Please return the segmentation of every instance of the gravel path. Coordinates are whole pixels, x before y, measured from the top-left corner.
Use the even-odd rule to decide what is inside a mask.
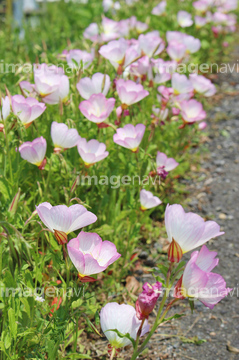
[[[148,360],[153,359],[157,360],[166,359],[183,360],[187,359],[198,360],[227,360],[239,359],[239,179],[239,73],[235,72],[229,75],[220,75],[217,80],[220,86],[219,94],[224,92],[224,97],[209,114],[209,136],[206,146],[209,151],[208,156],[203,160],[200,172],[189,185],[190,197],[187,210],[193,211],[204,217],[213,219],[219,223],[226,234],[209,243],[210,250],[216,250],[220,259],[219,264],[214,271],[221,274],[225,279],[229,287],[234,288],[233,293],[222,301],[211,311],[198,301],[195,305],[195,310],[193,315],[186,311],[187,316],[179,320],[174,320],[172,324],[165,324],[151,341],[150,351],[144,358]],[[172,334],[189,338],[197,343],[197,339],[206,341],[199,345],[195,343],[185,343],[180,337],[165,338],[162,333]],[[239,52],[239,46],[232,55],[236,64]],[[176,308],[178,313],[184,312],[185,302]],[[229,96],[225,93],[234,94]]]

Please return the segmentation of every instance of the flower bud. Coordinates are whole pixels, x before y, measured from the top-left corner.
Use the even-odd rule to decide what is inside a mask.
[[[139,320],[147,319],[149,315],[153,310],[155,306],[161,292],[162,283],[158,282],[157,282],[153,285],[148,284],[150,283],[145,283],[143,286],[143,291],[139,296],[136,302],[136,316],[137,316]]]
[[[181,248],[179,244],[173,239],[168,249],[168,260],[171,262],[178,263],[181,259],[183,255],[182,249]]]

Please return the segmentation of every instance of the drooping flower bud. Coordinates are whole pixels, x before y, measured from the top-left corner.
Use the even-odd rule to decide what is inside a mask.
[[[143,291],[139,296],[136,302],[136,316],[137,316],[139,320],[147,319],[149,315],[153,310],[155,306],[161,292],[161,289],[162,285],[160,282],[156,282],[154,285],[148,284],[150,283],[145,283],[143,286]]]
[[[20,196],[20,193],[21,191],[19,187],[17,194],[15,195],[9,208],[9,212],[12,212],[10,213],[15,214],[17,209],[18,204]]]
[[[177,263],[180,261],[183,255],[182,249],[178,243],[173,238],[171,243],[168,249],[168,259],[170,262]]]

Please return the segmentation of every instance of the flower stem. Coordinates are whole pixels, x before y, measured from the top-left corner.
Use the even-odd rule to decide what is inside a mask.
[[[113,359],[116,353],[115,347],[113,347],[112,350],[110,358],[110,360],[114,360]]]

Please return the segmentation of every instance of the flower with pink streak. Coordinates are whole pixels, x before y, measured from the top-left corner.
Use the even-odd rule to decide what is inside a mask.
[[[128,345],[132,345],[132,342],[126,337],[119,337],[116,332],[108,330],[112,330],[116,329],[122,334],[129,334],[132,339],[136,340],[138,331],[142,322],[138,319],[136,315],[136,311],[133,306],[124,304],[119,304],[114,302],[106,304],[101,310],[100,315],[100,322],[102,330],[107,338],[111,346],[115,349],[117,349]],[[149,331],[149,325],[147,319],[143,325],[140,337]]]
[[[192,16],[191,14],[185,11],[179,11],[177,15],[177,20],[179,25],[184,28],[186,27],[190,27],[193,23]]]
[[[182,250],[182,253],[186,253],[204,244],[208,241],[213,238],[224,234],[224,232],[220,232],[220,226],[216,222],[212,221],[207,221],[205,222],[203,218],[196,214],[191,212],[185,213],[185,212],[181,205],[177,204],[172,205],[167,205],[165,215],[165,222],[166,230],[168,235],[168,239],[171,243],[173,240],[178,243]]]
[[[43,169],[46,163],[45,155],[46,153],[47,144],[45,139],[41,136],[40,138],[36,138],[31,142],[26,142],[24,143],[19,147],[19,151],[22,158],[35,165],[39,167],[39,169]]]
[[[159,198],[153,195],[150,191],[145,191],[147,190],[143,189],[140,192],[140,201],[141,205],[140,209],[143,211],[150,209],[157,206],[161,204],[162,202]]]
[[[197,121],[200,121],[206,118],[207,115],[203,108],[202,104],[199,102],[193,99],[189,100],[185,100],[180,103],[181,114],[183,119],[186,123],[193,123]]]
[[[203,130],[207,127],[207,123],[203,121],[198,124],[198,128],[199,130]]]
[[[85,282],[90,275],[97,274],[103,271],[110,265],[118,259],[122,255],[117,252],[116,245],[109,241],[103,241],[99,235],[95,233],[89,233],[81,231],[77,237],[69,241],[67,248],[69,256],[72,262],[76,268],[79,274],[78,276],[81,281]]]
[[[96,222],[97,218],[96,215],[86,209],[83,205],[75,204],[68,207],[66,205],[62,205],[52,206],[49,202],[45,202],[35,207],[41,220],[44,224],[55,236],[59,244],[63,244],[67,242],[67,236],[69,233],[82,228]]]
[[[91,41],[96,43],[100,41],[99,28],[97,24],[98,23],[91,23],[85,30],[83,33],[83,36],[87,39],[91,40]]]
[[[166,102],[168,101],[173,94],[174,90],[173,92],[173,88],[169,88],[165,86],[162,85],[157,88],[158,91],[162,96]]]
[[[175,296],[179,298],[183,298],[187,297],[193,300],[198,300],[202,302],[205,306],[211,309],[229,293],[232,289],[226,287],[226,283],[222,276],[211,271],[218,263],[219,259],[215,258],[218,254],[215,252],[209,251],[204,244],[199,253],[197,250],[193,252],[189,261],[186,266],[183,274],[181,278],[178,282],[175,287]]]
[[[174,94],[177,95],[181,94],[190,93],[194,91],[193,86],[191,82],[187,77],[186,75],[182,74],[174,73],[172,76],[172,87],[174,91]]]
[[[167,3],[166,1],[161,1],[158,5],[154,7],[151,13],[151,14],[155,15],[159,15],[157,16],[164,14],[166,9]]]
[[[44,63],[34,66],[34,80],[35,84],[34,88],[37,93],[42,99],[44,103],[51,104],[57,104],[61,102],[65,102],[69,92],[69,81],[68,77],[64,73],[63,68],[54,65],[50,66]]]
[[[8,96],[4,97],[6,98],[0,98],[0,121],[5,121],[10,114],[11,111],[10,106],[10,101]]]
[[[149,315],[153,310],[161,293],[162,283],[158,282],[157,282],[153,285],[150,284],[146,282],[143,286],[143,291],[139,296],[136,302],[136,315],[139,320],[148,319]]]
[[[91,77],[93,78],[86,77],[81,79],[76,85],[77,89],[82,97],[87,100],[89,99],[91,95],[96,94],[102,93],[105,97],[106,96],[109,90],[111,84],[109,75],[100,73],[96,73]]]
[[[118,79],[116,83],[116,88],[117,92],[122,104],[122,109],[126,108],[130,105],[131,105],[140,101],[144,98],[149,95],[149,92],[145,90],[141,84],[137,84],[133,81],[129,80]]]
[[[66,60],[68,64],[71,68],[77,68],[75,62],[79,65],[77,66],[81,66],[81,63],[83,63],[83,68],[86,69],[88,68],[93,61],[94,59],[94,49],[92,49],[91,53],[89,53],[86,51],[78,49],[71,49],[66,55]]]
[[[106,145],[103,143],[98,142],[97,140],[93,139],[87,142],[86,138],[81,138],[78,142],[77,146],[78,150],[79,153],[86,166],[89,167],[96,163],[97,162],[102,160],[107,157],[109,153],[106,149]]]
[[[131,63],[130,69],[130,73],[134,76],[141,78],[142,78],[144,81],[148,74],[149,75],[150,75],[150,71],[152,67],[150,60],[148,56],[144,56],[138,60],[132,64]]]
[[[102,23],[103,31],[101,35],[103,43],[104,42],[105,42],[119,38],[121,36],[120,31],[120,23],[108,18],[104,16],[102,20]]]
[[[184,57],[186,53],[187,48],[186,47],[184,44],[177,41],[170,41],[167,48],[167,52],[171,59],[177,61],[177,62],[181,61]]]
[[[13,112],[21,121],[25,127],[26,128],[30,126],[30,124],[44,112],[47,106],[43,103],[38,102],[38,100],[32,97],[25,98],[24,96],[20,95],[15,95],[13,96],[12,97],[12,106]]]
[[[76,146],[80,138],[80,137],[76,129],[69,129],[66,124],[62,123],[58,123],[54,121],[51,126],[51,136],[54,146],[54,152],[59,152],[62,150],[68,149],[73,147]]]
[[[202,94],[207,97],[213,96],[216,92],[216,88],[214,84],[208,79],[203,76],[204,75],[190,74],[189,76],[190,80],[193,85],[195,91]]]
[[[81,102],[79,106],[79,108],[83,115],[89,120],[97,124],[99,124],[105,121],[109,116],[113,110],[115,103],[115,99],[113,98],[106,99],[104,95],[100,93],[101,94],[95,94],[91,95],[89,99]]]
[[[196,15],[195,16],[194,20],[195,22],[196,28],[198,29],[206,25],[207,23],[207,19],[203,17]]]
[[[153,33],[152,32],[145,34],[141,34],[138,39],[139,52],[140,50],[142,54],[142,55],[146,55],[150,58],[154,56],[158,55],[164,50],[165,44],[163,40],[162,40],[157,32]]]
[[[168,158],[166,154],[163,153],[158,151],[157,154],[156,161],[157,167],[157,171],[158,175],[162,177],[162,179],[165,179],[168,174],[169,171],[171,171],[176,168],[179,164],[174,158]]]
[[[121,146],[129,149],[133,151],[133,152],[137,152],[145,131],[145,125],[141,124],[137,124],[135,127],[131,124],[127,124],[122,128],[118,128],[116,134],[113,135],[113,141],[117,144]]]

